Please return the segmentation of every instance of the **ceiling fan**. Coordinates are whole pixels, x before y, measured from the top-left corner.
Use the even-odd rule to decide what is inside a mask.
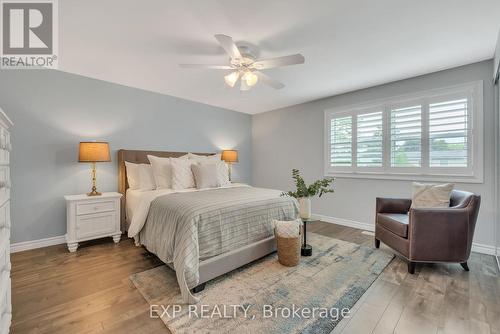
[[[231,73],[224,76],[225,83],[233,88],[240,79],[240,91],[246,91],[255,85],[259,80],[276,89],[282,89],[285,85],[260,71],[261,70],[304,63],[305,59],[301,54],[297,54],[269,59],[257,60],[248,47],[236,45],[231,37],[223,34],[218,34],[214,36],[226,52],[230,57],[230,63],[226,65],[192,64],[180,64],[179,66],[184,68],[203,69],[234,70]]]

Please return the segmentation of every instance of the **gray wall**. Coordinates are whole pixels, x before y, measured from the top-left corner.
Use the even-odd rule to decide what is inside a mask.
[[[83,193],[90,189],[90,165],[77,163],[78,142],[82,140],[109,140],[114,162],[98,164],[98,188],[102,191],[116,191],[117,185],[116,150],[121,148],[175,151],[215,152],[223,148],[237,148],[240,154],[240,163],[235,166],[233,179],[251,182],[251,116],[184,100],[56,71],[25,70],[21,71],[5,71],[0,72],[0,105],[15,124],[12,136],[14,149],[11,156],[12,198],[12,243],[63,235],[67,232],[64,195]]]
[[[323,153],[324,109],[343,106],[419,91],[484,79],[484,184],[457,184],[456,188],[472,191],[482,195],[482,204],[475,236],[475,242],[494,246],[494,140],[495,136],[494,95],[492,81],[493,61],[483,62],[383,85],[256,115],[253,118],[253,180],[255,185],[283,189],[291,189],[293,185],[290,174],[292,168],[300,168],[307,181],[323,177]],[[380,196],[409,197],[411,182],[406,181],[337,178],[335,185],[336,192],[313,201],[313,213],[338,218],[374,224],[375,197]]]

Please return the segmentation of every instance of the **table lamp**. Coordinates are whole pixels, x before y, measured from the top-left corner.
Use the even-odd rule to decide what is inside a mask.
[[[231,174],[232,164],[238,162],[238,151],[236,150],[223,150],[221,156],[221,160],[225,161],[228,165],[229,173],[229,181],[231,181]]]
[[[102,193],[97,192],[96,183],[96,162],[107,162],[111,161],[110,156],[109,146],[107,142],[80,142],[79,147],[79,162],[90,162],[92,165],[92,191],[86,195],[91,196],[98,196]]]

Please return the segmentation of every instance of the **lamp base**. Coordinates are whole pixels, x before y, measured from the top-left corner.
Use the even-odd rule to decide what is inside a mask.
[[[86,194],[88,195],[86,196],[100,196],[103,194],[99,192],[98,193],[95,187],[93,187],[91,192]]]
[[[92,188],[90,193],[87,193],[87,196],[98,196],[102,195],[101,193],[97,192],[96,183],[96,165],[94,161],[92,164]]]
[[[102,193],[95,191],[95,192],[93,191],[89,193],[87,193],[87,196],[101,196],[102,194]]]

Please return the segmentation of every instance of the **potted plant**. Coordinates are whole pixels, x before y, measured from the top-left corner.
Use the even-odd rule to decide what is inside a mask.
[[[281,196],[288,196],[293,197],[297,199],[299,203],[299,213],[301,218],[306,219],[311,218],[311,197],[318,195],[320,197],[326,193],[333,193],[334,191],[330,186],[334,179],[332,178],[325,178],[321,180],[318,180],[311,184],[312,185],[307,186],[304,180],[301,176],[299,170],[293,168],[292,173],[292,177],[295,181],[296,191],[294,192],[290,191],[282,193]]]

